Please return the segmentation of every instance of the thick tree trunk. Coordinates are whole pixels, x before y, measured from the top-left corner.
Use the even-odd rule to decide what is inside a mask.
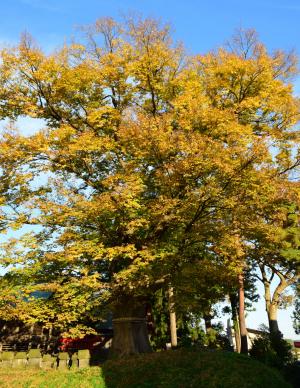
[[[146,306],[142,303],[131,297],[127,297],[122,300],[122,302],[114,306],[113,328],[114,332],[110,356],[120,358],[139,353],[144,353],[151,352],[151,348],[147,329],[146,312]]]
[[[239,325],[240,329],[241,349],[241,353],[248,354],[248,348],[247,333],[245,317],[245,305],[244,284],[244,277],[242,273],[240,273],[238,277],[239,287]]]
[[[278,310],[277,306],[271,304],[269,307],[268,312],[267,310],[268,316],[269,326],[270,334],[276,334],[280,332],[278,324],[277,314],[277,310]]]
[[[176,318],[175,307],[174,296],[174,292],[173,287],[169,287],[169,308],[170,324],[171,344],[172,348],[176,348],[177,346],[177,333]]]
[[[231,293],[229,296],[231,305],[232,315],[233,326],[234,330],[235,340],[235,347],[236,352],[240,353],[241,349],[241,344],[240,340],[241,340],[239,327],[239,323],[237,310],[238,306],[238,298],[237,294],[235,294]]]

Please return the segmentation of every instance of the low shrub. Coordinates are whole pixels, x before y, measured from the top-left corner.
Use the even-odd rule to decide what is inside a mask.
[[[25,352],[17,352],[15,356],[15,359],[27,359],[27,353]]]
[[[41,353],[40,349],[30,349],[28,353],[28,357],[29,359],[36,358],[41,358]]]
[[[268,365],[276,368],[281,369],[287,365],[291,364],[294,360],[292,352],[292,347],[288,342],[284,340],[282,334],[278,332],[274,334],[270,334],[269,332],[265,331],[254,340],[252,347],[249,353],[253,358],[262,362]]]
[[[83,350],[78,350],[77,357],[77,358],[81,360],[84,359],[89,359],[91,358],[90,351],[87,349]]]
[[[293,387],[297,388],[299,387],[300,377],[300,362],[298,361],[295,362],[286,366],[283,370],[283,374],[286,379]]]
[[[58,358],[61,360],[69,360],[70,357],[68,353],[66,352],[61,352],[58,354]]]
[[[1,358],[3,360],[12,360],[14,357],[14,352],[10,351],[6,351],[2,353]]]

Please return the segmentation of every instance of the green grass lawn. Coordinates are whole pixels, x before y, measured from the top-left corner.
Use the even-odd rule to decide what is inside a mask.
[[[264,388],[281,388],[290,387],[276,371],[246,357],[233,353],[219,352],[178,350],[165,352],[148,354],[129,358],[125,360],[112,360],[105,363],[102,367],[94,367],[75,371],[71,371],[9,370],[0,369],[0,387],[17,387],[74,388],[81,387],[126,388],[145,387],[153,388],[160,387],[180,388],[192,387],[249,388],[259,387]]]
[[[70,370],[70,371],[49,370],[49,371],[29,369],[23,370],[16,370],[18,369],[10,370],[0,369],[0,387],[3,388],[25,387],[27,388],[31,387],[48,388],[88,388],[92,387],[107,388],[101,375],[101,368],[97,367],[92,367],[90,368],[74,371]]]

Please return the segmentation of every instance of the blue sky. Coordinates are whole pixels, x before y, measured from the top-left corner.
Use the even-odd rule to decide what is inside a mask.
[[[119,17],[122,12],[136,11],[148,16],[159,17],[173,25],[176,37],[183,41],[193,51],[202,52],[218,45],[228,38],[237,27],[253,27],[258,31],[263,41],[271,48],[278,47],[288,49],[294,48],[300,51],[300,31],[297,26],[300,14],[300,0],[254,0],[250,1],[232,0],[212,0],[208,1],[194,0],[85,0],[11,0],[1,2],[1,11],[0,40],[10,42],[17,40],[21,32],[26,30],[32,33],[44,47],[53,47],[60,43],[73,32],[76,25],[91,23],[98,17],[105,16],[112,16]]]
[[[22,32],[26,31],[32,34],[43,48],[49,51],[60,45],[76,31],[76,26],[91,23],[99,17],[108,16],[119,18],[122,13],[135,12],[148,16],[159,18],[172,25],[175,38],[182,41],[191,53],[203,53],[224,43],[233,33],[236,28],[255,28],[261,39],[267,46],[271,50],[278,48],[288,50],[294,49],[300,55],[300,30],[299,26],[300,12],[300,0],[254,0],[250,1],[236,0],[212,0],[208,1],[186,0],[61,0],[2,0],[0,11],[1,22],[0,27],[0,44],[13,44],[17,42]],[[266,323],[266,315],[262,301],[257,306],[257,312],[248,314],[248,327],[256,328],[261,323]],[[285,335],[290,338],[296,338],[292,328],[290,317],[291,309],[280,312],[279,323]],[[300,82],[297,82],[296,90],[300,95]],[[30,125],[28,121],[26,132],[31,132]]]

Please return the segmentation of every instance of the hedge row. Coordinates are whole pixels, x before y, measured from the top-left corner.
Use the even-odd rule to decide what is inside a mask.
[[[46,354],[42,355],[40,349],[32,349],[27,352],[21,352],[5,351],[0,354],[0,368],[20,368],[31,367],[47,369],[54,368],[63,369],[88,367],[90,364],[90,352],[88,349],[84,350],[78,350],[78,352],[71,355],[66,352],[61,352],[56,355]]]

